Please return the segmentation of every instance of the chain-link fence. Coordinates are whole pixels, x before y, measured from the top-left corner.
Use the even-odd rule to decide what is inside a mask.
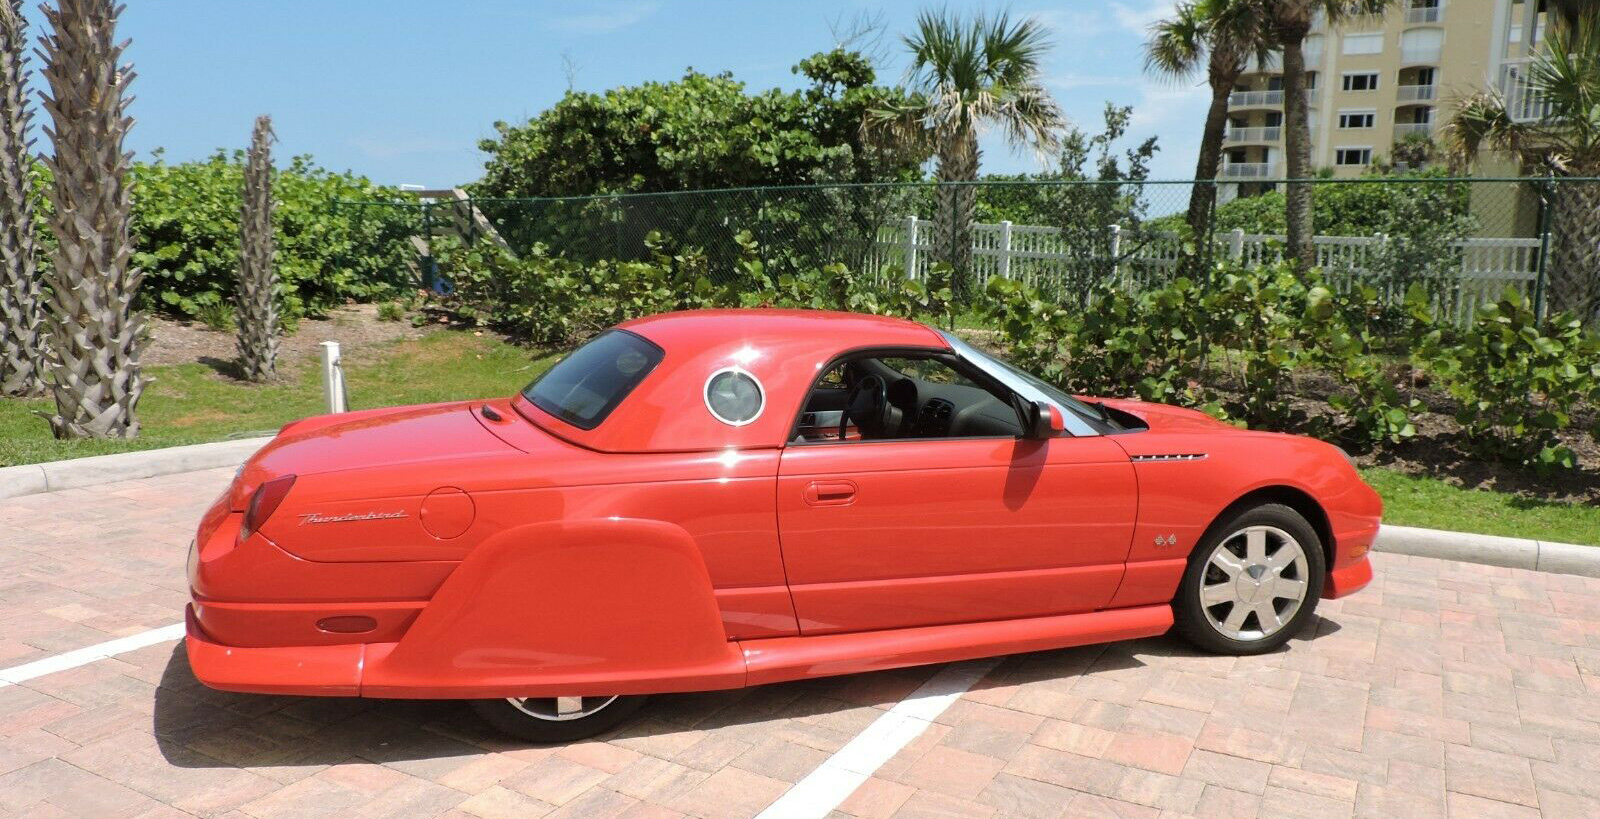
[[[431,247],[439,237],[495,242],[520,255],[542,245],[544,253],[585,262],[647,259],[658,253],[703,253],[713,277],[730,276],[752,253],[775,275],[842,263],[858,276],[926,278],[942,262],[950,265],[958,301],[981,300],[983,283],[993,275],[1025,280],[1067,303],[1108,280],[1132,288],[1211,268],[1216,262],[1273,263],[1286,253],[1285,191],[1293,185],[1311,189],[1314,258],[1335,288],[1369,284],[1385,299],[1397,300],[1417,282],[1429,288],[1438,319],[1465,323],[1480,306],[1513,287],[1541,307],[1576,309],[1591,317],[1600,301],[1600,179],[1399,178],[1374,176],[1303,181],[980,182],[969,184],[879,184],[719,190],[533,199],[475,199],[459,191],[435,192],[415,201],[340,203],[339,207],[413,209],[419,234],[412,238],[424,276],[431,268]]]

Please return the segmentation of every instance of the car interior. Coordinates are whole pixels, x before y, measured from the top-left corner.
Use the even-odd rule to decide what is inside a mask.
[[[800,416],[792,441],[797,443],[934,438],[1019,436],[1024,430],[1011,396],[998,385],[986,386],[963,372],[959,360],[945,356],[884,355],[850,358],[831,367],[815,385]]]

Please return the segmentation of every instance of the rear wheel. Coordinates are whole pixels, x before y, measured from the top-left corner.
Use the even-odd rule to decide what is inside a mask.
[[[1265,504],[1233,513],[1206,538],[1192,555],[1173,608],[1179,631],[1199,648],[1223,654],[1261,654],[1278,648],[1300,631],[1313,615],[1323,587],[1325,572],[1324,549],[1315,531],[1297,511],[1280,504]]]
[[[505,733],[536,743],[567,742],[591,737],[619,725],[643,705],[646,696],[611,696],[574,697],[514,698],[471,701],[472,707],[486,722]]]

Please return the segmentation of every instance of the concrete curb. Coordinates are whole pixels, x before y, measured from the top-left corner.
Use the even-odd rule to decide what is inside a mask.
[[[1600,546],[1591,546],[1383,524],[1374,545],[1376,551],[1516,568],[1544,572],[1600,577]]]
[[[0,498],[6,498],[205,469],[239,465],[273,438],[267,436],[253,438],[89,457],[0,468]]]

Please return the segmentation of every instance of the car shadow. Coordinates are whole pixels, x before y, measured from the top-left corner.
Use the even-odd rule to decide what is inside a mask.
[[[153,730],[161,755],[171,765],[184,768],[320,768],[356,759],[385,764],[426,776],[459,764],[451,759],[530,747],[488,727],[463,703],[455,701],[282,696],[228,693],[206,688],[193,677],[181,642],[171,653],[154,697]],[[918,667],[760,686],[739,690],[657,696],[634,719],[598,740],[674,743],[670,735],[735,727],[763,731],[768,723],[806,718],[853,737],[876,715],[869,708],[890,708],[929,678],[937,667]],[[998,687],[1135,670],[1149,666],[1154,659],[1210,656],[1170,636],[1006,656],[973,690],[980,692]],[[1338,624],[1318,616],[1289,645],[1295,646],[1338,631]]]

